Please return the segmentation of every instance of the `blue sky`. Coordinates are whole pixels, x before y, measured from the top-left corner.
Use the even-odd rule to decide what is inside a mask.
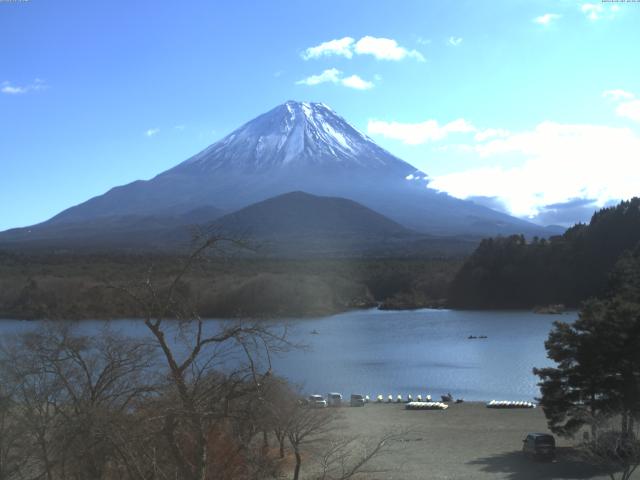
[[[29,0],[0,3],[0,230],[36,223],[119,184],[149,178],[191,156],[250,119],[289,99],[324,102],[391,152],[426,171],[435,187],[543,223],[569,223],[587,217],[594,208],[640,193],[640,65],[637,48],[640,43],[640,3],[604,3],[569,0],[419,1],[252,1],[217,2],[119,1],[105,2]]]

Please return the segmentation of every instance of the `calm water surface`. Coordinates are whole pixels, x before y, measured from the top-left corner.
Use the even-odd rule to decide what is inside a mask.
[[[330,391],[338,391],[346,395],[354,392],[372,395],[430,394],[435,398],[448,391],[467,400],[530,400],[540,394],[531,368],[551,365],[543,346],[554,320],[574,321],[577,313],[558,315],[541,315],[520,311],[466,311],[425,309],[412,311],[392,311],[362,310],[320,318],[288,321],[290,339],[307,345],[308,349],[291,351],[273,359],[274,371],[301,385],[306,392],[325,394]],[[111,323],[111,327],[131,336],[148,335],[140,320],[118,320]],[[33,328],[37,323],[0,319],[0,334],[4,335]],[[86,321],[81,324],[82,331],[90,333],[99,331],[106,323],[101,321]],[[468,340],[469,335],[487,335],[487,339]],[[220,320],[209,320],[212,326],[219,324]]]

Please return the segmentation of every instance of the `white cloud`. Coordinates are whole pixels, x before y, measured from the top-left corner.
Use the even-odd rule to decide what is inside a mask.
[[[179,125],[174,126],[175,129],[181,131],[185,130],[186,128],[186,126],[181,124]]]
[[[345,86],[356,89],[363,90],[370,89],[375,85],[371,82],[364,80],[359,76],[354,74],[341,80],[341,83]]]
[[[151,137],[159,133],[160,129],[158,128],[149,128],[145,133],[145,134],[147,137]]]
[[[10,81],[5,81],[0,84],[0,92],[5,94],[12,95],[18,95],[27,93],[31,91],[39,91],[48,88],[48,87],[44,81],[38,78],[36,78],[32,83],[25,85],[20,86],[18,85],[13,85]]]
[[[640,122],[640,100],[631,100],[633,101],[624,102],[618,105],[616,109],[616,115],[627,118],[632,120],[636,122]]]
[[[361,55],[371,55],[380,60],[387,60],[398,61],[407,58],[413,58],[421,62],[425,61],[424,56],[416,50],[409,50],[399,45],[396,40],[385,38],[381,38],[370,36],[365,36],[356,42],[353,38],[349,37],[327,41],[316,46],[307,48],[302,54],[302,58],[306,60],[319,58],[325,56],[340,56],[351,59],[354,54]]]
[[[450,36],[447,41],[448,44],[452,46],[458,46],[463,42],[463,38],[459,37]]]
[[[590,3],[586,3],[581,5],[581,10],[589,19],[594,21],[599,19],[603,11],[603,6],[598,4]]]
[[[408,50],[398,44],[395,40],[387,38],[380,38],[369,36],[364,36],[355,45],[355,53],[362,55],[371,55],[380,60],[385,60],[398,61],[407,58],[413,58],[421,62],[425,61],[424,56],[416,50]]]
[[[327,83],[340,84],[346,87],[361,90],[370,89],[374,87],[374,83],[363,79],[355,74],[348,77],[343,77],[341,71],[335,68],[334,68],[324,70],[321,74],[316,75],[312,75],[304,79],[297,81],[296,84],[311,86]]]
[[[304,79],[297,81],[296,84],[301,84],[311,86],[317,85],[323,83],[329,82],[334,83],[339,83],[341,73],[337,68],[325,69],[321,74],[316,75],[312,75]]]
[[[634,93],[619,89],[615,89],[602,92],[603,97],[610,98],[614,101],[618,102],[618,104],[615,111],[618,116],[626,118],[636,122],[640,122],[640,100],[635,98]]]
[[[581,5],[580,9],[586,16],[590,21],[596,21],[605,18],[611,19],[620,9],[618,5],[605,6],[606,1],[601,3],[585,3]]]
[[[13,86],[9,84],[3,84],[2,88],[1,89],[2,93],[13,95],[14,94],[22,94],[27,92],[27,90],[25,87]]]
[[[635,98],[634,94],[630,92],[620,89],[613,89],[602,92],[602,96],[606,98],[610,98],[615,101],[624,100],[629,100]]]
[[[565,124],[549,121],[542,122],[531,130],[514,133],[502,128],[477,129],[465,119],[460,119],[441,126],[435,119],[413,124],[369,120],[368,132],[400,140],[407,144],[414,145],[445,139],[450,133],[474,134],[472,139],[466,135],[466,143],[451,143],[433,145],[432,152],[449,152],[464,154],[467,159],[475,159],[477,167],[432,178],[430,186],[459,198],[478,199],[490,199],[504,206],[509,213],[539,221],[551,221],[552,217],[558,219],[564,215],[568,220],[575,212],[564,210],[565,206],[583,205],[579,215],[587,215],[591,210],[638,195],[640,182],[640,132],[636,129],[587,124]],[[616,114],[640,123],[640,101],[633,93],[620,89],[603,91],[602,96],[615,101]]]
[[[333,56],[331,55],[343,56],[347,58],[352,58],[353,54],[352,47],[354,39],[350,37],[345,37],[341,39],[336,39],[325,42],[313,47],[308,48],[303,52],[302,57],[306,60],[318,58],[324,56]]]
[[[406,144],[412,145],[416,145],[443,139],[448,135],[452,133],[467,133],[476,131],[475,127],[463,119],[458,119],[441,126],[436,120],[429,120],[419,123],[409,124],[411,123],[390,122],[375,120],[369,120],[367,129],[368,133],[373,135],[378,134],[388,138],[400,140]]]
[[[417,123],[388,122],[371,119],[368,123],[368,132],[373,135],[379,134],[385,137],[400,140],[406,144],[416,145],[444,139],[448,134],[455,133],[475,134],[473,138],[477,142],[484,142],[490,139],[507,137],[512,134],[507,130],[499,128],[493,128],[479,129],[467,120],[460,118],[441,126],[437,121],[432,119]],[[473,151],[476,146],[465,144],[451,144],[438,147],[439,151],[455,150],[460,151]]]
[[[552,22],[560,18],[561,16],[562,15],[551,13],[546,13],[546,14],[533,18],[533,22],[542,25],[548,25]]]
[[[637,196],[640,183],[640,136],[631,129],[581,124],[561,124],[553,122],[543,122],[533,130],[512,134],[474,147],[482,166],[469,170],[440,176],[433,179],[430,186],[449,193],[460,198],[480,196],[498,198],[513,215],[533,217],[543,211],[546,205],[567,202],[573,199],[586,198],[595,199],[596,206],[602,206],[611,201]],[[512,166],[506,168],[505,160]]]
[[[507,137],[510,133],[509,131],[502,129],[487,128],[489,129],[481,130],[477,131],[474,137],[476,141],[482,142],[491,138],[498,137]]]

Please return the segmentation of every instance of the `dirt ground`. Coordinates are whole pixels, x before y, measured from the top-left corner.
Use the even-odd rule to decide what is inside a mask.
[[[553,462],[534,461],[524,457],[521,451],[523,438],[527,432],[548,432],[542,409],[487,409],[483,403],[465,403],[451,406],[446,411],[407,411],[402,404],[369,404],[362,408],[344,407],[340,409],[343,415],[344,433],[372,439],[391,429],[410,430],[401,441],[394,445],[392,452],[376,459],[374,467],[385,472],[373,474],[370,478],[411,480],[418,479],[511,479],[515,480],[544,479],[604,479],[609,477],[581,460],[571,448],[572,442],[556,437],[558,448],[557,460]]]

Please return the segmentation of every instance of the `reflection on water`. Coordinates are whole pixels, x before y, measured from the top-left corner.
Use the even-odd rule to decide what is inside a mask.
[[[532,367],[550,365],[543,346],[554,320],[574,321],[576,313],[561,315],[541,315],[519,311],[469,311],[435,310],[396,311],[361,310],[322,318],[287,321],[290,336],[294,341],[305,344],[310,348],[288,352],[273,359],[274,371],[302,386],[305,391],[325,394],[330,391],[376,395],[430,394],[435,398],[449,390],[454,396],[472,400],[504,399],[509,400],[530,400],[539,394]],[[120,320],[112,323],[114,328],[132,336],[144,336],[148,333],[140,320]],[[0,333],[15,332],[32,328],[33,323],[5,320],[0,322]],[[82,331],[96,332],[105,325],[100,321],[82,322]],[[484,339],[468,339],[472,336],[488,336]],[[211,328],[220,321],[210,320]]]

